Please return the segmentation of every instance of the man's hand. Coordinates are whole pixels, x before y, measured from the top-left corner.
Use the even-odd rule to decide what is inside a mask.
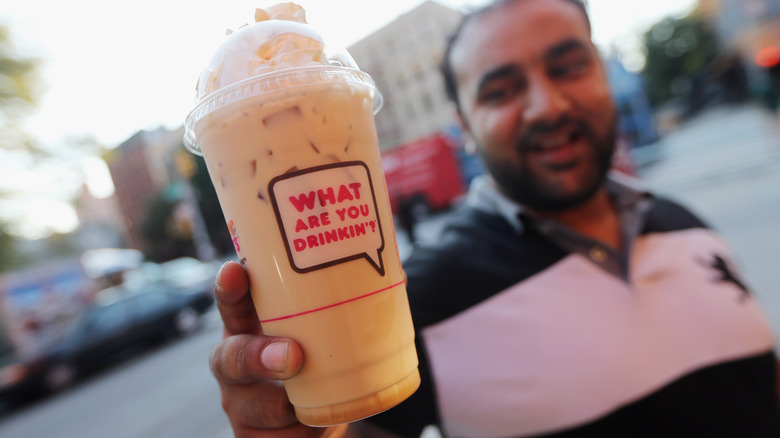
[[[309,437],[342,436],[346,431],[346,425],[330,428],[314,428],[299,424],[281,381],[293,377],[299,372],[304,360],[301,348],[295,341],[285,338],[264,336],[249,291],[248,278],[242,266],[234,262],[227,262],[218,272],[215,288],[216,301],[224,324],[223,338],[213,351],[210,362],[212,370],[219,384],[222,395],[222,405],[238,438],[272,437]]]

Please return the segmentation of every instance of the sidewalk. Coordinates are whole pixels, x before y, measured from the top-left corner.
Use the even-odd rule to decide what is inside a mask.
[[[714,181],[738,177],[747,173],[774,171],[780,163],[780,126],[770,118],[767,112],[757,105],[746,104],[738,106],[720,106],[711,108],[683,124],[676,130],[664,136],[658,144],[647,146],[657,150],[659,160],[640,169],[640,175],[651,188],[659,192],[677,191],[710,184]]]

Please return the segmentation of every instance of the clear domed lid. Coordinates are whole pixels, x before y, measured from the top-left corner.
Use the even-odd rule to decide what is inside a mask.
[[[207,66],[201,71],[196,87],[195,106],[187,117],[185,124],[185,146],[194,153],[200,153],[193,130],[194,124],[204,116],[223,107],[254,96],[281,89],[288,89],[320,83],[335,82],[367,85],[371,92],[375,113],[381,108],[382,98],[370,76],[361,70],[346,49],[328,47],[320,34],[306,23],[305,12],[299,5],[292,3],[283,3],[267,9],[257,9],[255,13],[255,23],[246,25],[231,33],[213,54]]]

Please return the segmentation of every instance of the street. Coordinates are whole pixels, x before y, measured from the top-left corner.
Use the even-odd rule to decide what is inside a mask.
[[[221,336],[221,323],[215,308],[204,316],[204,328],[188,338],[176,340],[134,357],[127,362],[107,370],[62,393],[6,414],[0,414],[0,436],[5,438],[58,437],[104,438],[199,437],[220,438],[233,436],[226,417],[222,412],[218,387],[209,370],[208,355]]]
[[[748,106],[736,108],[715,108],[686,123],[676,131],[667,135],[658,146],[660,160],[643,168],[641,178],[656,192],[682,202],[720,232],[735,250],[748,283],[762,302],[776,331],[780,335],[780,271],[777,260],[780,255],[780,126],[772,124],[760,108]],[[78,437],[83,438],[225,438],[233,435],[220,406],[219,390],[208,368],[208,355],[221,336],[221,322],[214,310],[206,315],[204,328],[192,336],[157,348],[96,376],[68,391],[22,408],[0,414],[0,436],[4,438]],[[439,225],[435,219],[418,225],[421,239],[434,238]],[[399,230],[399,245],[402,256],[409,253],[408,243]]]

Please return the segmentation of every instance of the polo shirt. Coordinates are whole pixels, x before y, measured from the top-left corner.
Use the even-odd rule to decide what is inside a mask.
[[[468,205],[489,213],[498,213],[513,226],[518,233],[522,233],[524,225],[533,227],[559,245],[573,252],[577,252],[589,258],[604,269],[620,277],[627,278],[628,272],[628,256],[630,249],[639,233],[652,203],[650,193],[643,189],[637,180],[615,171],[611,173],[606,183],[607,190],[610,198],[615,205],[619,216],[623,244],[622,252],[586,236],[580,234],[554,220],[538,218],[534,213],[511,200],[497,190],[495,182],[488,176],[477,177],[472,184],[466,201]]]
[[[404,403],[369,420],[402,436],[417,437],[426,424],[437,424],[446,437],[520,437],[531,436],[580,437],[780,437],[780,411],[777,398],[773,332],[755,297],[740,277],[731,250],[721,238],[686,209],[669,200],[658,198],[613,175],[607,187],[618,209],[625,241],[624,250],[600,255],[594,248],[609,249],[557,223],[541,220],[500,194],[487,179],[473,184],[466,203],[451,213],[436,240],[418,246],[404,263],[420,361],[421,388]]]

